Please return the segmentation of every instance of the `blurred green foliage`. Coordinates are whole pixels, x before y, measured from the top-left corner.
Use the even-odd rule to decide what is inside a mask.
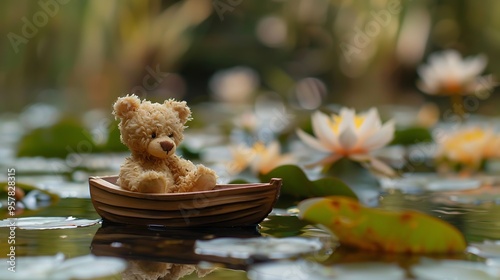
[[[9,102],[0,105],[0,109],[17,110],[34,101],[44,101],[59,105],[64,110],[85,110],[91,107],[107,108],[116,97],[135,90],[151,99],[164,99],[168,97],[207,101],[209,77],[219,70],[238,65],[245,65],[256,70],[260,77],[262,90],[271,90],[285,97],[291,93],[299,80],[308,77],[316,77],[325,83],[328,94],[324,97],[326,102],[338,102],[349,106],[364,107],[391,102],[404,103],[419,103],[432,97],[422,95],[415,87],[416,69],[429,53],[442,49],[455,48],[465,55],[485,53],[492,62],[498,60],[500,41],[495,32],[500,26],[497,16],[500,6],[500,2],[492,0],[399,1],[395,0],[365,1],[302,0],[260,2],[256,1],[164,0],[139,1],[134,0],[45,1],[0,1],[0,34],[5,35],[0,47],[0,98],[8,98]],[[179,74],[183,82],[172,87],[168,78],[151,79],[151,70]],[[498,110],[494,103],[487,103],[480,108],[487,111]],[[490,63],[488,72],[500,72],[498,64]],[[397,6],[397,11],[387,14],[391,6]],[[220,11],[221,3],[226,3],[228,9]],[[49,9],[42,3],[56,3]]]
[[[123,152],[128,151],[128,147],[123,144],[120,139],[120,132],[118,128],[119,121],[114,120],[114,122],[110,124],[109,129],[107,140],[105,144],[100,150],[104,152]]]
[[[410,128],[398,129],[395,132],[393,142],[392,140],[391,145],[403,145],[407,146],[414,145],[419,143],[423,143],[432,142],[433,138],[428,128],[420,127],[408,127]]]
[[[38,128],[31,131],[22,138],[18,146],[17,157],[32,157],[36,156],[64,158],[71,153],[88,153],[95,152],[97,148],[90,134],[79,121],[72,118],[64,118],[57,123],[49,127]]]

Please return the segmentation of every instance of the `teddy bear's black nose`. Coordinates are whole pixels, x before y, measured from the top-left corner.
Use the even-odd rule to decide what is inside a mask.
[[[174,144],[169,141],[162,141],[161,143],[160,141],[161,148],[162,146],[163,151],[168,152],[173,149]]]

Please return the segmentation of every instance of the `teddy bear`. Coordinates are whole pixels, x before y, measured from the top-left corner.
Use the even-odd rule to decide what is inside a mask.
[[[131,152],[131,156],[125,159],[125,162],[121,165],[117,183],[121,188],[132,191],[144,193],[176,193],[209,190],[215,187],[217,178],[216,173],[212,170],[200,164],[196,165],[189,161],[175,154],[176,149],[184,137],[183,133],[186,122],[191,118],[191,111],[185,101],[178,101],[171,99],[165,100],[163,104],[155,103],[145,100],[141,100],[135,95],[128,95],[117,99],[113,106],[113,113],[116,119],[120,119],[119,126],[121,142],[127,146]]]

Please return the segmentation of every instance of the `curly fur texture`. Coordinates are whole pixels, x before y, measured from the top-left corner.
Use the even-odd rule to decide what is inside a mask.
[[[176,155],[175,150],[182,141],[185,124],[190,118],[191,112],[185,101],[166,100],[163,104],[143,100],[142,102],[136,95],[128,95],[115,101],[113,113],[116,118],[120,120],[119,127],[121,135],[121,141],[131,150],[131,156],[126,159],[120,170],[118,183],[122,188],[133,191],[149,193],[170,193],[196,191],[214,189],[216,182],[216,175],[214,171],[200,164],[195,165],[190,161]]]

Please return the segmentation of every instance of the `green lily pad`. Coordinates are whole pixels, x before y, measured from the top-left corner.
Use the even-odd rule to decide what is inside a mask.
[[[433,138],[430,131],[426,128],[422,127],[408,127],[410,128],[400,129],[396,130],[394,136],[393,140],[390,145],[412,145],[420,143],[432,142]]]
[[[113,121],[109,126],[108,136],[107,141],[103,147],[101,147],[101,150],[105,152],[124,152],[129,150],[128,147],[123,144],[120,139],[120,131],[118,127],[119,121]]]
[[[18,157],[34,157],[38,156],[52,158],[50,157],[64,158],[71,153],[88,153],[95,152],[96,146],[90,134],[79,121],[71,118],[66,118],[50,127],[39,128],[35,129],[27,134],[22,138],[18,147],[17,154]]]
[[[59,252],[56,256],[36,256],[32,257],[20,256],[16,256],[16,261],[14,266],[9,263],[10,259],[0,259],[0,279],[38,279],[42,280],[49,279],[121,279],[121,273],[127,269],[127,261],[118,258],[89,255],[67,258]]]
[[[391,211],[374,208],[363,207],[358,201],[344,197],[327,197],[325,198],[314,198],[303,201],[298,205],[300,212],[299,218],[315,224],[321,224],[331,230],[338,238],[341,244],[366,250],[399,253],[449,253],[464,252],[467,243],[459,230],[444,221],[422,213],[410,210],[402,211]]]
[[[301,168],[295,165],[282,165],[272,170],[266,174],[260,174],[259,179],[263,182],[268,182],[272,178],[283,178],[283,184],[281,190],[281,195],[290,196],[301,199],[313,197],[334,196],[346,196],[357,200],[357,196],[345,183],[338,179],[333,177],[325,177],[311,182]]]

